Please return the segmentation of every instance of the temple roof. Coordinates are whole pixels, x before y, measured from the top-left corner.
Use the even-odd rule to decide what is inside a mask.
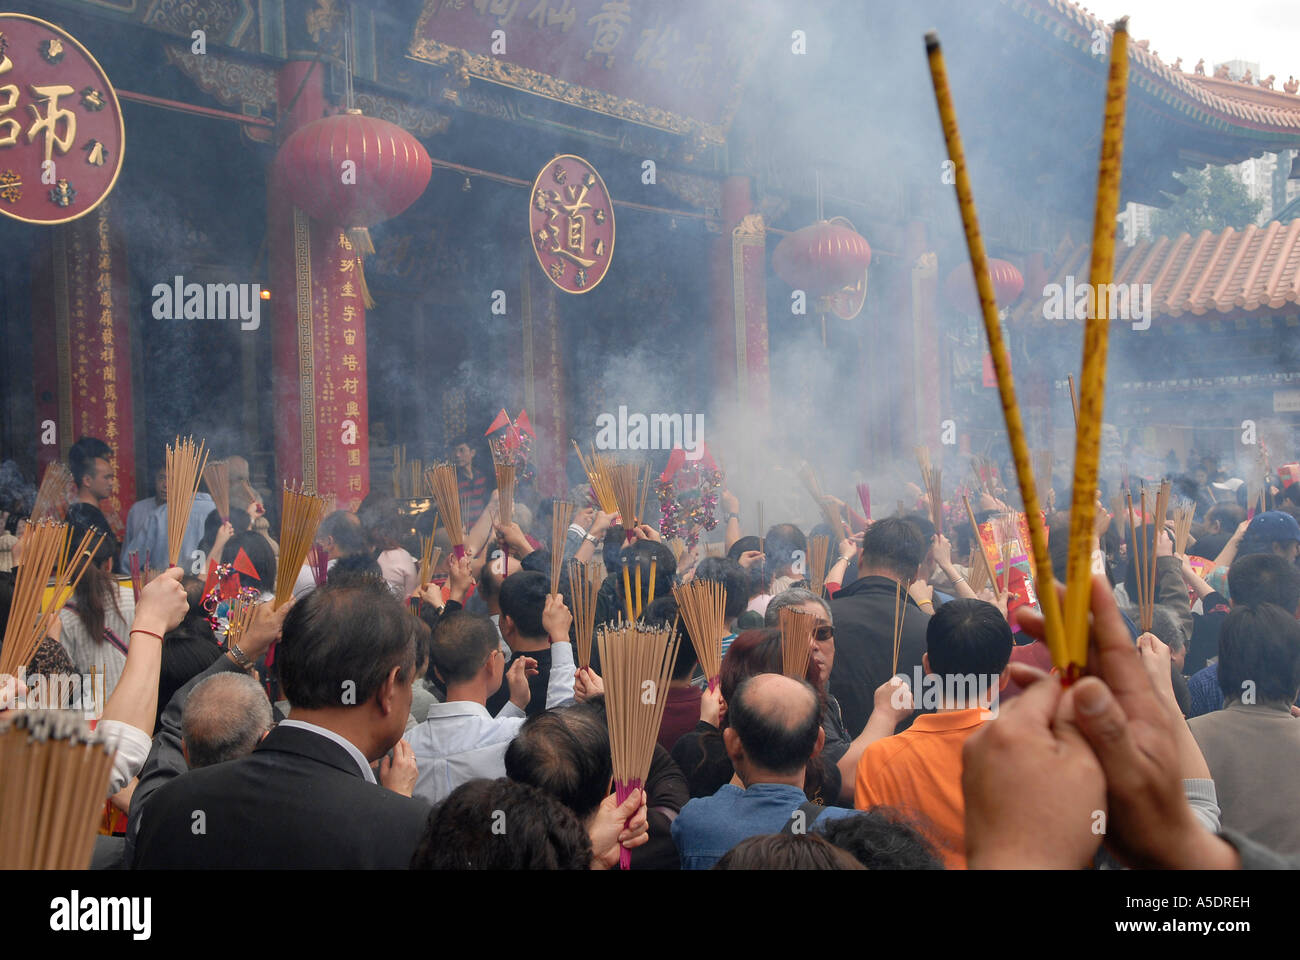
[[[1151,284],[1152,316],[1179,317],[1185,315],[1224,314],[1277,309],[1300,303],[1300,218],[1285,224],[1274,221],[1261,228],[1251,224],[1241,231],[1230,227],[1217,234],[1206,230],[1195,236],[1186,232],[1174,237],[1156,237],[1116,251],[1115,284]],[[1057,258],[1059,267],[1046,283],[1065,285],[1071,276],[1075,287],[1088,281],[1089,247],[1085,245],[1069,248],[1064,244]],[[1042,323],[1047,296],[1029,297],[1010,312],[1012,319]]]

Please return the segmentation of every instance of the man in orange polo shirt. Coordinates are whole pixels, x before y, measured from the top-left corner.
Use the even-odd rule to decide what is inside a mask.
[[[934,843],[950,869],[965,869],[965,812],[962,788],[962,750],[965,740],[992,716],[989,708],[1008,679],[1006,671],[1013,643],[1010,627],[997,607],[982,600],[960,599],[945,603],[929,621],[926,634],[927,650],[912,682],[915,704],[926,711],[905,731],[868,745],[857,766],[855,807],[862,810],[885,805],[917,817],[918,825]]]

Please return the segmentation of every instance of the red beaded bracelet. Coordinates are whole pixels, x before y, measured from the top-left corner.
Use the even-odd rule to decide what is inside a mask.
[[[140,628],[130,630],[131,635],[138,632],[155,638],[162,642],[164,641],[163,636]]]

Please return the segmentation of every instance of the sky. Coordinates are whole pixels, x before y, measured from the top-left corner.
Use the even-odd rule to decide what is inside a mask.
[[[1276,74],[1275,89],[1279,90],[1290,75],[1300,76],[1300,13],[1295,0],[1127,0],[1084,0],[1084,5],[1094,14],[1110,23],[1126,13],[1130,18],[1130,35],[1135,40],[1149,39],[1151,48],[1170,66],[1179,55],[1183,58],[1182,70],[1190,73],[1199,58],[1206,59],[1206,73],[1211,73],[1214,64],[1236,59],[1260,63],[1261,77]]]

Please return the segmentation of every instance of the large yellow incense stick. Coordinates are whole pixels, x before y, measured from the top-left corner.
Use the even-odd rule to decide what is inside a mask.
[[[1067,650],[1072,664],[1086,664],[1091,571],[1091,541],[1095,512],[1109,327],[1107,291],[1112,280],[1114,265],[1114,247],[1120,190],[1128,63],[1127,17],[1115,23],[1111,48],[1098,178],[1089,278],[1094,304],[1085,326],[1074,466],[1066,592],[1064,612]]]
[[[985,248],[980,231],[961,139],[943,57],[937,34],[930,31],[925,38],[931,76],[949,157],[953,165],[959,206],[1008,433],[1008,437],[1025,510],[1035,521],[1041,514],[1029,450],[1015,394],[1008,353],[1003,339]],[[1071,661],[1065,642],[1059,599],[1053,587],[1054,579],[1045,536],[1040,523],[1032,521],[1029,525],[1039,589],[1038,594],[1045,620],[1046,639],[1054,664],[1068,672]]]

